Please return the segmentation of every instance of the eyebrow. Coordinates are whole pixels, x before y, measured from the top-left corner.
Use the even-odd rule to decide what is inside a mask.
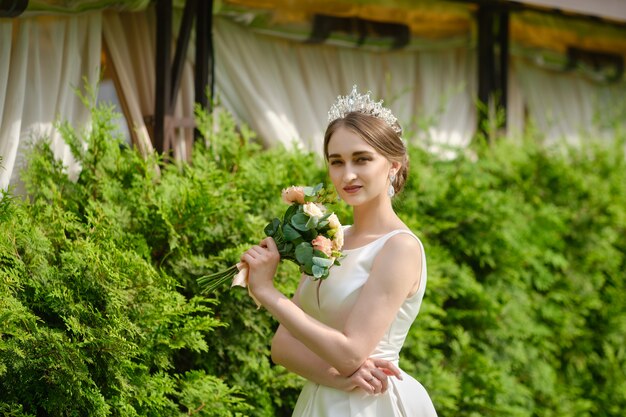
[[[372,156],[373,154],[372,152],[366,151],[357,151],[352,154],[353,157],[358,156]],[[328,159],[335,158],[341,158],[341,155],[339,154],[332,154],[328,156]]]

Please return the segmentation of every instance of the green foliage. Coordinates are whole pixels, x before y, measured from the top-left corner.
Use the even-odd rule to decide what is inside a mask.
[[[25,200],[5,193],[0,201],[0,414],[7,416],[183,416],[289,416],[303,380],[270,362],[269,345],[276,324],[267,313],[257,310],[245,291],[224,289],[209,297],[197,297],[196,278],[234,265],[245,247],[262,239],[267,221],[285,209],[279,190],[290,185],[328,183],[323,163],[312,154],[278,148],[262,150],[246,128],[237,129],[231,117],[223,112],[197,114],[205,140],[195,145],[192,164],[164,164],[156,158],[144,158],[112,136],[111,109],[105,107],[93,110],[93,129],[82,136],[66,125],[59,127],[83,168],[77,181],[71,181],[44,141],[34,147],[23,176],[29,195]],[[530,138],[522,144],[499,141],[453,161],[440,161],[416,148],[411,148],[411,177],[394,205],[403,219],[423,239],[428,257],[428,287],[421,311],[402,352],[401,366],[423,383],[433,398],[440,416],[621,416],[626,406],[626,276],[626,166],[622,139],[611,145],[587,145],[577,149],[546,149]],[[295,264],[281,263],[277,284],[287,295],[294,291],[299,273]],[[351,222],[348,209],[343,202],[332,208],[346,224]]]
[[[461,157],[453,162],[432,161],[432,157],[415,149],[412,153],[412,177],[398,209],[410,226],[422,233],[429,259],[429,286],[424,308],[418,319],[417,328],[407,342],[404,358],[429,388],[441,415],[494,416],[564,416],[619,415],[626,405],[624,386],[626,370],[625,332],[626,306],[617,294],[624,294],[626,254],[626,177],[623,140],[617,138],[614,145],[585,145],[579,149],[547,149],[530,140],[520,145],[504,141],[478,151],[478,158]]]

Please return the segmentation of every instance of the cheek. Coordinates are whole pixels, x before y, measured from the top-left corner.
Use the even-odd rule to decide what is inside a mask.
[[[341,179],[341,175],[340,170],[335,167],[329,167],[328,173],[331,180],[334,184],[337,184]]]

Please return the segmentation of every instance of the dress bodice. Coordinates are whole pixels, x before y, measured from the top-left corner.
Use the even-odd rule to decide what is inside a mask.
[[[395,230],[361,247],[343,251],[345,255],[340,266],[333,266],[327,279],[321,281],[308,278],[301,285],[299,298],[302,309],[311,316],[328,325],[341,331],[363,288],[368,279],[376,257],[389,238],[401,233],[411,234],[420,243],[422,262],[421,271],[415,271],[415,275],[421,272],[419,288],[416,293],[406,298],[386,332],[369,356],[385,359],[398,364],[398,356],[412,323],[418,314],[426,286],[426,260],[423,247],[418,238],[408,230]],[[388,377],[389,388],[384,394],[372,395],[360,389],[349,391],[343,391],[309,381],[304,385],[293,412],[294,417],[438,417],[426,389],[414,378],[401,370],[402,379]]]
[[[350,312],[354,306],[368,278],[376,256],[388,240],[395,235],[402,233],[411,234],[419,243],[421,248],[422,266],[420,282],[418,290],[404,301],[391,324],[373,352],[370,356],[385,359],[397,363],[400,351],[410,328],[419,311],[426,287],[426,261],[422,244],[414,234],[407,230],[399,229],[388,233],[363,246],[354,249],[342,250],[345,256],[341,261],[341,266],[333,266],[327,279],[323,280],[315,280],[308,278],[302,285],[300,292],[300,305],[305,312],[320,321],[338,330],[342,330]]]

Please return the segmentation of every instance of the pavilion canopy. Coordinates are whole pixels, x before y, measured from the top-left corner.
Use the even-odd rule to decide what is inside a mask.
[[[64,14],[77,13],[81,13],[96,10],[100,10],[109,8],[121,11],[137,11],[144,10],[149,4],[151,0],[29,0],[26,10],[26,14],[47,14],[60,13]]]
[[[591,2],[556,0],[538,0],[518,2],[470,0],[449,1],[439,0],[388,0],[384,1],[364,0],[223,0],[219,9],[219,14],[226,15],[259,31],[305,41],[311,34],[314,15],[318,14],[406,25],[411,33],[410,43],[406,47],[420,49],[432,44],[432,40],[452,42],[471,36],[475,37],[475,13],[479,4],[493,4],[497,6],[510,6],[512,11],[510,19],[510,38],[515,48],[539,48],[551,53],[566,54],[568,46],[575,45],[580,48],[626,56],[626,3],[622,0],[603,0]],[[355,35],[337,32],[326,41],[337,44],[356,43]],[[379,42],[371,38],[364,46],[371,48],[388,47],[389,43]],[[624,24],[613,20],[599,21],[608,17],[622,20]]]

